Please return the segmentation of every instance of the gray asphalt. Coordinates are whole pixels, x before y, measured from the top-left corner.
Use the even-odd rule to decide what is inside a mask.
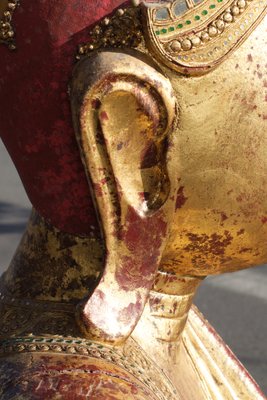
[[[252,269],[207,279],[198,291],[195,302],[201,311],[227,343],[259,384],[266,395],[267,393],[267,266],[263,266]],[[30,212],[30,205],[15,169],[0,140],[0,274],[6,269],[18,244]]]

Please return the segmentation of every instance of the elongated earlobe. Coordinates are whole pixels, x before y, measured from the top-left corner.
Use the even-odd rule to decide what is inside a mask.
[[[130,54],[107,51],[102,51],[80,62],[75,71],[71,89],[71,96],[74,124],[84,164],[95,200],[106,245],[106,260],[104,273],[92,296],[79,305],[77,313],[78,323],[87,336],[95,339],[119,343],[129,336],[141,315],[158,267],[167,234],[170,215],[168,198],[171,190],[167,166],[168,145],[176,116],[176,103],[169,80],[145,61]]]

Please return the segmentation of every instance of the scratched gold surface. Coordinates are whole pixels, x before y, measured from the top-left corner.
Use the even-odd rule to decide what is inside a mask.
[[[266,37],[267,17],[234,54],[214,71],[202,77],[188,79],[166,69],[166,73],[169,77],[176,93],[179,105],[179,124],[175,134],[178,138],[177,157],[175,168],[179,169],[178,207],[174,217],[168,242],[162,258],[161,267],[164,271],[174,271],[180,274],[205,275],[232,271],[265,263],[267,259],[267,181],[267,106],[266,97],[267,75],[267,42]]]

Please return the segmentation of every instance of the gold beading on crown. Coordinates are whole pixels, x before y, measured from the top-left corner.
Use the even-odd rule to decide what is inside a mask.
[[[120,8],[110,17],[105,18],[97,25],[93,29],[89,34],[90,40],[88,43],[82,44],[79,46],[77,58],[78,60],[84,55],[101,48],[137,48],[142,41],[143,34],[141,20],[140,9],[136,8]]]
[[[0,20],[0,43],[7,45],[10,50],[14,50],[16,48],[15,39],[15,33],[14,29],[12,25],[12,20],[14,12],[19,4],[19,0],[9,0],[7,4],[6,10],[4,11],[1,19]]]

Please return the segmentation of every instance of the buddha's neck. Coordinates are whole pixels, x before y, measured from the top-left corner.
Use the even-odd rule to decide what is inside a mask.
[[[183,331],[185,327],[194,296],[198,287],[203,279],[199,277],[180,276],[159,272],[148,302],[144,312],[133,334],[134,338],[140,343],[159,366],[167,372],[170,365],[174,368],[179,365],[180,357],[180,344]]]
[[[0,280],[0,288],[1,292],[5,292],[15,298],[28,298],[37,300],[66,302],[71,301],[77,301],[90,294],[95,286],[103,267],[104,248],[100,238],[94,235],[90,237],[83,238],[61,232],[47,223],[34,210],[27,225],[26,231],[7,271]]]

